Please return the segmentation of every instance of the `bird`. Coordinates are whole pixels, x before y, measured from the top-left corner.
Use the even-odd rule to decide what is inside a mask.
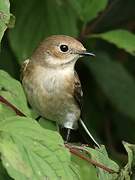
[[[22,65],[21,70],[21,79],[24,90],[29,103],[34,110],[40,115],[45,118],[55,122],[62,127],[66,128],[68,130],[67,133],[66,141],[68,141],[70,135],[70,131],[78,129],[78,122],[80,122],[82,126],[93,141],[99,148],[99,145],[93,137],[82,120],[81,115],[81,110],[83,94],[79,77],[75,69],[75,64],[77,60],[81,57],[86,56],[96,56],[92,53],[87,51],[81,42],[74,38],[69,36],[63,35],[52,35],[41,42],[39,46],[35,50],[30,58],[25,60]]]

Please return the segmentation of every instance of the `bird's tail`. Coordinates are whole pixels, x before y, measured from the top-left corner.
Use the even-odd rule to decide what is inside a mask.
[[[80,123],[84,129],[85,131],[88,135],[99,148],[100,148],[100,146],[97,142],[89,131],[88,129],[82,120],[83,119],[79,119]]]

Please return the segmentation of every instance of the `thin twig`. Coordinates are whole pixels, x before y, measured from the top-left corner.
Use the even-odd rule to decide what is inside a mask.
[[[91,164],[92,164],[104,170],[104,171],[108,171],[107,172],[112,174],[113,173],[117,173],[117,172],[107,167],[102,164],[98,163],[98,162],[87,157],[80,153],[77,148],[74,147],[67,144],[64,145],[69,149],[69,150],[71,153],[86,161]]]
[[[82,39],[86,37],[86,36],[91,34],[99,23],[106,15],[112,8],[119,0],[113,0],[111,4],[109,5],[108,6],[101,14],[90,26],[86,26],[84,29],[84,26],[80,35],[81,40]]]
[[[23,113],[16,107],[3,97],[1,95],[0,97],[0,102],[1,102],[9,107],[15,111],[17,115],[22,116],[27,116]]]

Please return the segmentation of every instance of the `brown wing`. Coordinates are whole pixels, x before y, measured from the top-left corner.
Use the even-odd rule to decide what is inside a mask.
[[[26,70],[27,66],[28,65],[30,60],[28,59],[26,59],[23,63],[21,67],[20,74],[20,80],[22,81],[24,74]]]
[[[74,97],[76,101],[80,108],[82,107],[83,94],[80,81],[78,75],[76,71],[75,70],[75,75],[74,88]]]

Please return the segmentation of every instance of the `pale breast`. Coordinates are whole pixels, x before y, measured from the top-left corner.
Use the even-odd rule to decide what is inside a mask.
[[[74,114],[74,120],[75,122],[78,118],[79,120],[80,112],[74,100],[73,93],[73,86],[74,74],[72,70],[68,69],[61,69],[63,70],[57,69],[45,69],[41,67],[38,67],[34,72],[29,82],[23,81],[23,82],[25,89],[29,102],[33,108],[37,110],[41,115],[51,120],[57,121],[61,124],[66,121],[66,118],[68,118],[70,114]]]

